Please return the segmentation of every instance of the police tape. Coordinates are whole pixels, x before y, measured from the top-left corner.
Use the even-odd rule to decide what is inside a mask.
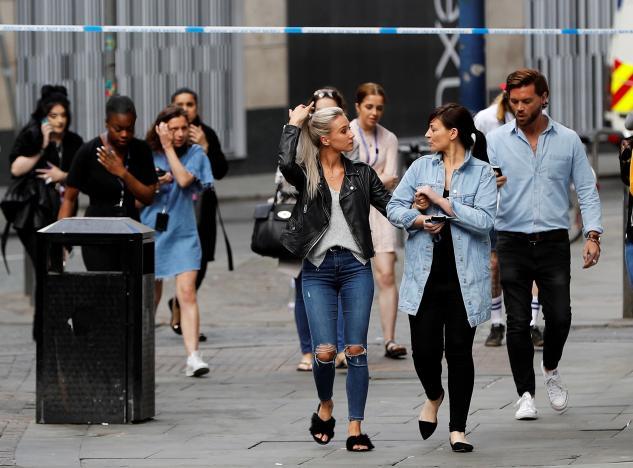
[[[282,27],[268,26],[264,27],[252,26],[138,26],[90,25],[40,25],[18,24],[0,24],[0,32],[48,32],[95,33],[180,33],[225,34],[352,34],[379,35],[437,35],[441,34],[480,35],[600,35],[633,34],[633,28],[482,28],[447,28],[425,27]]]

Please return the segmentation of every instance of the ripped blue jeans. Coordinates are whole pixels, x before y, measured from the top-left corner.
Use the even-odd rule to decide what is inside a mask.
[[[334,361],[337,350],[337,330],[338,300],[340,296],[343,311],[345,348],[348,365],[346,386],[349,420],[363,421],[368,389],[369,377],[367,363],[367,338],[370,315],[374,292],[374,283],[370,262],[364,265],[356,259],[349,250],[336,247],[329,250],[323,262],[318,268],[308,261],[304,259],[302,280],[303,294],[315,357],[313,368],[313,373],[320,401],[327,401],[332,398],[335,373]],[[319,358],[327,355],[327,359]]]

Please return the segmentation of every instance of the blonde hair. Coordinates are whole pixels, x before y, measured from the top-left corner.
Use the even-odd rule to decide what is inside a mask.
[[[330,124],[337,117],[345,115],[342,109],[338,107],[329,107],[314,112],[311,117],[307,118],[304,122],[302,126],[297,149],[297,155],[296,162],[305,170],[307,182],[306,187],[309,198],[312,199],[316,196],[317,188],[320,179],[320,175],[318,169],[318,161],[319,151],[321,144],[320,137],[328,135],[331,131]]]

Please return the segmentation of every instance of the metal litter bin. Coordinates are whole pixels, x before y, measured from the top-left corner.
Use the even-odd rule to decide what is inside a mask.
[[[40,230],[37,235],[38,253],[36,307],[41,316],[42,328],[37,344],[36,421],[40,423],[126,423],[143,421],[155,415],[154,296],[154,230],[129,218],[66,218]],[[121,268],[117,271],[65,271],[62,252],[64,246],[88,246],[112,250],[119,255]]]

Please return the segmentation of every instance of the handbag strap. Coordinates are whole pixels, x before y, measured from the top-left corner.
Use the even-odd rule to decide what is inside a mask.
[[[216,199],[216,210],[217,216],[223,235],[227,254],[228,270],[230,271],[234,271],[233,255],[231,246],[225,227],[221,213],[219,205],[219,200],[216,194],[215,201]]]
[[[2,255],[5,267],[8,274],[10,274],[10,269],[9,271],[8,263],[6,257],[6,247],[9,235],[11,224],[12,223],[7,220],[5,227],[0,240],[1,246]]]

